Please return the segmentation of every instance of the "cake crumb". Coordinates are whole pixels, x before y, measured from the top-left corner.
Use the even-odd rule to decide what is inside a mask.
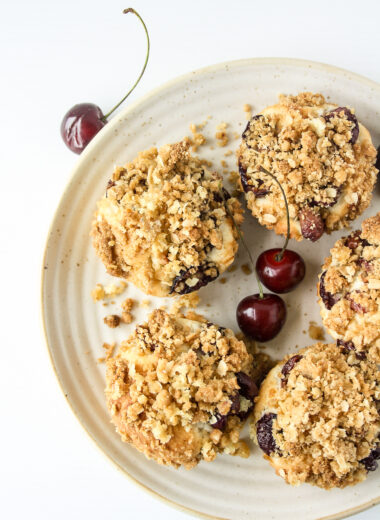
[[[311,338],[315,340],[324,340],[325,336],[323,328],[313,321],[310,321],[309,326],[308,332],[310,337]]]
[[[215,133],[215,137],[217,141],[218,146],[221,147],[227,146],[229,139],[226,131],[227,125],[227,123],[222,123],[217,126],[217,132]]]
[[[95,287],[92,291],[91,294],[93,301],[95,302],[106,299],[110,299],[118,295],[122,294],[125,290],[127,286],[127,282],[122,281],[119,286],[114,283],[111,283],[105,286],[99,283]]]
[[[198,148],[206,142],[206,138],[202,133],[198,132],[197,128],[197,125],[193,124],[190,124],[190,130],[192,133],[192,139],[190,140],[192,148],[193,151],[196,152]],[[203,124],[198,125],[198,128],[201,129],[205,126],[206,123],[201,123]]]
[[[243,107],[243,109],[246,114],[246,119],[249,120],[251,119],[252,115],[252,109],[251,105],[247,104],[246,103]]]
[[[227,281],[228,280],[224,277],[223,277],[219,279],[219,281],[221,284],[225,284]]]
[[[133,319],[134,319],[132,313],[128,311],[123,311],[122,314],[121,318],[123,323],[128,324],[132,323]]]
[[[230,273],[231,273],[235,271],[236,271],[237,267],[236,265],[233,265],[226,270]]]
[[[126,312],[130,312],[132,309],[135,303],[135,300],[131,298],[126,298],[121,304],[121,306],[122,310]]]
[[[225,157],[227,157],[233,154],[233,151],[231,150],[227,150],[224,154]]]
[[[252,273],[252,270],[248,263],[241,265],[241,270],[242,270],[244,274],[249,275]]]
[[[115,342],[110,344],[105,342],[102,346],[105,351],[105,360],[107,361],[113,356],[116,345],[116,343]]]
[[[145,308],[149,307],[151,302],[149,301],[151,300],[145,299],[141,301],[140,304],[141,307],[145,307]]]
[[[115,328],[119,326],[120,322],[120,316],[116,315],[109,315],[105,317],[104,318],[103,320],[106,325],[111,328]]]
[[[241,138],[241,136],[238,132],[234,132],[233,135],[234,139],[236,140]]]

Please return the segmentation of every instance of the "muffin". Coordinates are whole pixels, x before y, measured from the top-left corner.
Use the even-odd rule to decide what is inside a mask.
[[[92,229],[93,246],[110,274],[130,281],[147,294],[162,296],[186,294],[199,289],[222,274],[233,261],[238,247],[237,234],[233,221],[239,225],[242,221],[242,209],[237,199],[231,197],[222,187],[222,179],[218,174],[209,170],[204,161],[189,154],[189,141],[185,139],[181,142],[162,147],[159,151],[155,148],[139,153],[136,159],[124,167],[117,167],[108,183],[106,193],[99,202]]]
[[[176,467],[183,466],[190,470],[202,460],[212,461],[219,452],[246,457],[250,454],[247,445],[239,439],[240,430],[253,407],[253,401],[258,392],[252,377],[252,355],[248,353],[245,344],[234,336],[232,331],[205,321],[191,320],[156,309],[150,316],[147,323],[137,326],[133,334],[123,343],[117,356],[108,361],[106,379],[106,398],[112,420],[123,441],[131,444],[149,458],[161,464]]]
[[[355,351],[357,356],[363,357],[367,356],[376,363],[380,363],[380,212],[376,216],[366,219],[362,224],[362,231],[356,231],[336,242],[323,266],[318,285],[319,303],[323,323],[328,331],[345,349]]]
[[[357,484],[366,478],[368,472],[376,469],[380,453],[380,419],[378,410],[380,395],[380,373],[376,365],[367,359],[358,359],[352,352],[348,352],[334,344],[317,343],[312,346],[302,349],[295,355],[287,357],[270,372],[263,384],[256,402],[251,430],[252,437],[264,452],[264,456],[284,480],[291,485],[298,485],[305,482],[327,489]]]
[[[345,227],[366,209],[370,202],[377,172],[375,166],[376,152],[367,129],[359,123],[352,109],[326,102],[322,95],[305,92],[295,96],[280,96],[278,104],[266,108],[258,115],[252,117],[243,133],[238,155],[241,188],[245,193],[248,207],[261,224],[279,234],[287,234],[287,224],[285,204],[280,190],[276,182],[261,170],[261,167],[273,174],[282,185],[289,204],[291,237],[299,240],[306,238],[316,242],[324,233]]]

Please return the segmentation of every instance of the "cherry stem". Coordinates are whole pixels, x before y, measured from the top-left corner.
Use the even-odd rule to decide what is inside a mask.
[[[221,195],[223,199],[227,214],[229,215],[232,220],[233,224],[242,243],[247,253],[253,269],[256,279],[259,290],[259,296],[261,300],[264,297],[263,288],[257,273],[254,261],[251,254],[248,246],[245,241],[241,232],[235,220],[233,215],[228,206],[228,203],[224,195],[223,186],[220,190]]]
[[[139,82],[143,75],[145,71],[148,62],[150,50],[150,41],[148,31],[146,26],[143,20],[139,14],[132,8],[128,8],[123,11],[124,14],[130,13],[130,12],[134,14],[138,17],[142,24],[144,28],[147,40],[147,48],[145,60],[142,70],[136,81],[132,87],[124,97],[105,115],[102,117],[102,121],[106,122],[107,118],[124,102],[133,91]]]
[[[285,242],[280,252],[281,253],[276,254],[275,259],[278,263],[282,260],[283,256],[288,244],[290,237],[290,222],[289,209],[286,195],[283,188],[281,184],[275,176],[261,166],[260,171],[268,175],[276,182],[280,189],[283,196],[286,210],[287,222],[287,232]]]

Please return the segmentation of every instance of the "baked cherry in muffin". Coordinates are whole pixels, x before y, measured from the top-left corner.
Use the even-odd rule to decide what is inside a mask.
[[[380,419],[378,408],[380,393],[380,372],[376,364],[366,359],[359,359],[351,352],[335,344],[316,343],[286,358],[272,369],[262,385],[256,402],[251,430],[251,435],[279,476],[292,485],[307,483],[326,489],[337,487],[342,488],[362,482],[369,472],[377,468],[376,460],[380,458]]]
[[[155,148],[140,153],[136,159],[124,167],[117,167],[109,183],[105,194],[99,202],[92,229],[93,245],[110,274],[129,280],[147,294],[158,296],[170,296],[189,293],[203,287],[223,273],[233,261],[238,247],[237,232],[233,220],[238,226],[242,221],[242,209],[237,199],[232,197],[223,189],[221,176],[207,168],[206,162],[190,155],[188,139],[178,143],[162,147],[159,151]]]
[[[375,167],[376,152],[367,129],[359,123],[352,109],[326,102],[322,95],[305,92],[295,96],[280,96],[278,104],[267,108],[251,119],[242,135],[242,140],[238,153],[240,180],[250,210],[260,223],[279,234],[287,234],[286,213],[283,199],[278,186],[261,168],[275,175],[285,191],[289,206],[291,229],[290,236],[298,240],[305,238],[316,242],[324,233],[345,227],[366,209],[370,202],[377,171]]]
[[[252,377],[254,368],[252,355],[248,353],[245,343],[237,339],[232,331],[205,321],[191,320],[156,309],[149,317],[147,322],[137,327],[131,336],[123,343],[117,356],[108,362],[106,396],[112,420],[123,441],[128,442],[151,459],[162,464],[190,469],[202,460],[212,461],[219,452],[247,457],[249,453],[247,445],[239,439],[240,430],[253,407],[253,402],[258,392]]]
[[[361,230],[356,231],[336,242],[322,268],[319,280],[318,289],[320,310],[323,323],[330,334],[346,349],[355,352],[357,356],[363,357],[368,356],[372,361],[380,363],[380,212],[376,215],[363,221]]]

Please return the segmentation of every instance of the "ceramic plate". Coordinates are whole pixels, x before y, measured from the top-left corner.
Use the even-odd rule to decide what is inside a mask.
[[[62,198],[51,227],[44,258],[42,290],[44,324],[50,353],[57,376],[70,405],[84,427],[104,453],[135,482],[174,505],[201,516],[234,520],[249,518],[273,520],[341,518],[380,502],[380,472],[370,474],[367,481],[355,487],[327,492],[309,485],[293,488],[285,484],[263,459],[260,451],[252,445],[249,459],[220,456],[212,463],[203,462],[191,471],[165,468],[151,461],[120,440],[109,420],[104,398],[105,366],[97,362],[105,341],[120,341],[128,335],[136,323],[142,321],[153,308],[165,304],[170,308],[171,300],[149,297],[150,307],[137,307],[135,323],[110,330],[103,323],[103,316],[120,310],[116,303],[127,296],[141,301],[148,298],[130,284],[124,294],[106,307],[92,301],[90,293],[97,283],[107,283],[112,280],[93,252],[89,235],[90,226],[97,199],[101,197],[115,165],[121,165],[134,158],[139,151],[179,140],[190,133],[189,124],[208,121],[202,132],[207,136],[207,145],[199,148],[199,154],[213,161],[215,168],[222,172],[221,160],[226,160],[231,170],[236,168],[234,155],[224,156],[227,150],[235,151],[239,143],[233,133],[241,134],[246,124],[243,104],[250,103],[254,113],[275,102],[279,93],[296,93],[307,90],[323,93],[332,102],[355,107],[359,120],[370,129],[376,147],[380,141],[380,85],[346,71],[320,64],[288,59],[252,59],[216,65],[187,74],[154,91],[115,116],[96,137],[81,156]],[[337,232],[314,243],[294,243],[290,246],[301,253],[307,264],[307,276],[301,287],[284,297],[289,305],[288,320],[281,334],[266,345],[266,351],[277,358],[312,343],[307,331],[311,320],[320,323],[316,292],[317,275],[324,258],[341,233]],[[226,274],[226,283],[215,282],[200,291],[201,305],[198,310],[210,320],[237,331],[235,316],[236,305],[241,298],[257,291],[254,275],[244,275],[241,266],[249,260],[240,246],[235,272]],[[261,226],[247,213],[243,231],[255,257],[264,249],[282,244],[281,238]],[[214,137],[217,124],[228,122],[229,144],[224,148],[218,147]],[[371,206],[355,225],[379,209],[380,194],[378,186]],[[247,426],[242,435],[248,439]]]

